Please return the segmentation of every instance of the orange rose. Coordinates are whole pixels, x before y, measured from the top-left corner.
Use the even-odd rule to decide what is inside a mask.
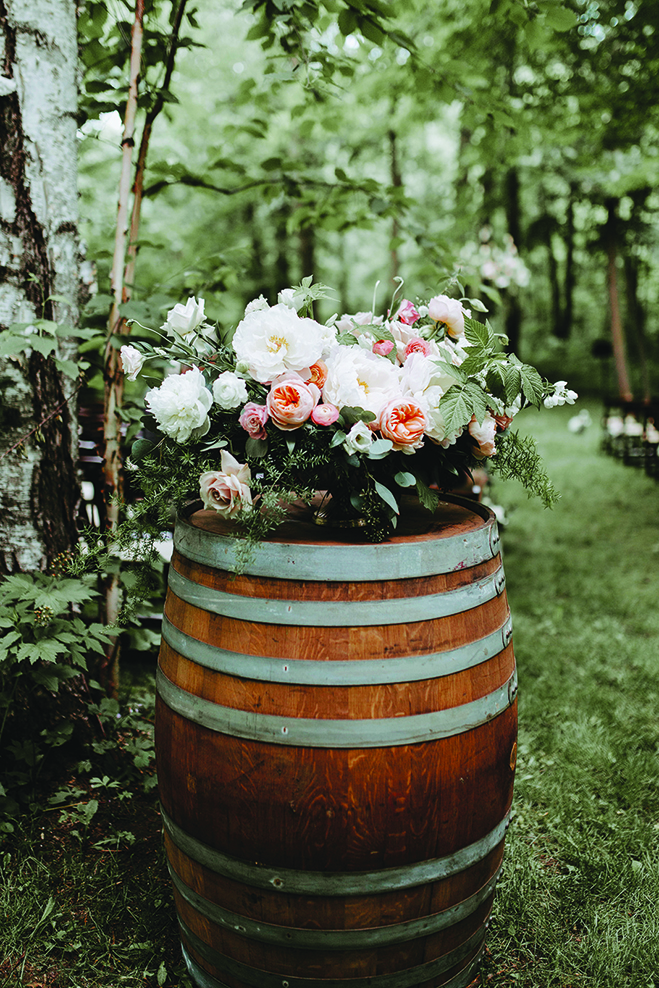
[[[383,437],[389,439],[393,442],[393,448],[410,454],[422,445],[426,422],[425,416],[419,404],[415,400],[395,399],[384,406],[377,420],[377,425]]]

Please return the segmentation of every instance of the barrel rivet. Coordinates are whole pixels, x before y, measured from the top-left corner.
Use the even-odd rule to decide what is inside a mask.
[[[288,727],[284,726],[281,729],[281,733],[284,735],[288,734]]]
[[[282,878],[276,877],[271,880],[272,883],[276,888],[280,888],[283,884]]]
[[[289,981],[285,980],[283,980],[282,983],[282,988],[289,988]]]
[[[289,666],[288,665],[284,665],[283,667],[283,671],[286,672],[290,671],[289,670]]]

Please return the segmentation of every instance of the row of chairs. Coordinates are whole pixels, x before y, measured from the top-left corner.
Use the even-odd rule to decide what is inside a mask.
[[[659,398],[648,401],[627,401],[617,398],[606,398],[603,411],[601,449],[606,453],[622,459],[624,463],[644,469],[647,474],[659,481]]]

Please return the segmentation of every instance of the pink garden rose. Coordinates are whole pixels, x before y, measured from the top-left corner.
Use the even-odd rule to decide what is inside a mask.
[[[464,335],[464,319],[465,313],[460,301],[452,299],[445,295],[437,295],[428,302],[428,314],[433,321],[442,323],[446,326],[448,334],[453,338],[458,338]]]
[[[416,401],[409,399],[394,399],[384,406],[377,419],[377,425],[383,437],[391,440],[394,444],[393,448],[410,454],[422,445],[426,422],[422,408]]]
[[[406,325],[412,325],[420,318],[420,314],[416,309],[411,301],[405,299],[402,301],[395,318]]]
[[[251,479],[251,472],[248,464],[240,464],[227,450],[221,450],[221,470],[205,472],[200,477],[200,495],[205,507],[216,511],[223,517],[229,517],[237,513],[241,508],[250,507],[252,503],[251,492],[249,486]]]
[[[330,403],[323,403],[315,406],[310,415],[311,420],[317,425],[326,426],[333,424],[338,418],[340,413],[338,408],[334,405]]]
[[[406,345],[404,353],[405,359],[410,356],[410,354],[418,352],[422,353],[426,358],[431,354],[432,350],[431,346],[429,342],[419,337],[414,337]]]
[[[320,389],[313,383],[307,384],[300,375],[294,372],[290,372],[275,379],[272,383],[271,389],[266,399],[267,408],[271,418],[275,425],[282,430],[287,431],[299,428],[308,420],[320,397]]]
[[[488,411],[482,423],[478,423],[475,415],[473,415],[468,427],[469,433],[477,444],[478,448],[472,450],[472,454],[478,459],[482,459],[496,454],[495,436],[497,424],[495,419]]]
[[[379,340],[373,344],[372,351],[376,354],[382,356],[387,356],[393,349],[395,345],[393,341],[389,340]]]
[[[269,418],[269,414],[266,406],[251,402],[247,402],[241,413],[239,421],[243,429],[248,432],[250,438],[261,440],[266,439],[267,435],[265,428],[265,424]]]

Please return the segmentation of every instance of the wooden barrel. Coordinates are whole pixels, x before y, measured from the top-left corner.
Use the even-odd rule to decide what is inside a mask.
[[[474,502],[446,496],[434,518],[421,509],[411,513],[388,543],[357,545],[309,523],[305,514],[293,517],[260,547],[244,575],[233,577],[236,541],[217,514],[200,510],[177,522],[157,679],[156,749],[166,845],[185,957],[193,980],[203,988],[438,988],[462,988],[475,978],[502,857],[512,797],[517,725],[515,666],[496,521],[490,510]]]

